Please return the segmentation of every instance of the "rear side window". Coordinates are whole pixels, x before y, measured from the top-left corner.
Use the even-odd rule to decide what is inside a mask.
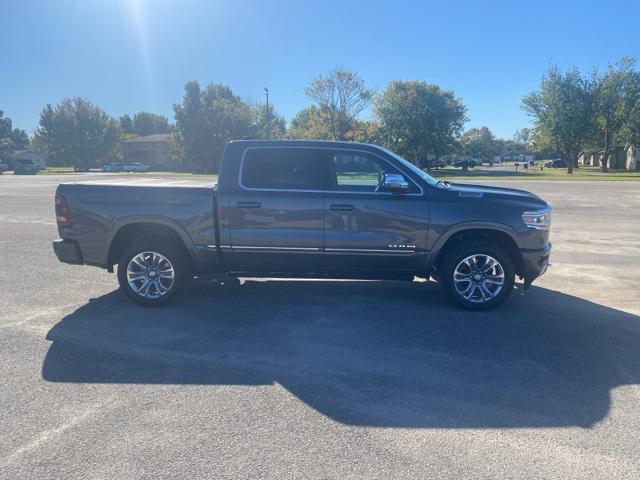
[[[288,190],[322,190],[328,175],[328,166],[325,152],[319,149],[299,148],[254,148],[246,151],[242,166],[241,179],[242,186],[249,188]]]

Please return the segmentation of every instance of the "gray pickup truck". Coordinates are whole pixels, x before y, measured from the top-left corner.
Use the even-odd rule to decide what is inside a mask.
[[[391,151],[372,145],[341,142],[299,141],[235,141],[227,144],[221,161],[218,185],[172,182],[155,186],[115,181],[59,184],[54,201],[60,239],[53,242],[53,248],[60,262],[91,265],[113,271],[115,264],[121,289],[134,301],[147,306],[160,305],[175,297],[196,276],[292,277],[412,280],[416,277],[435,278],[456,303],[470,309],[488,309],[504,301],[513,289],[516,275],[523,280],[525,289],[546,270],[551,248],[548,240],[551,209],[541,198],[522,190],[437,181]]]

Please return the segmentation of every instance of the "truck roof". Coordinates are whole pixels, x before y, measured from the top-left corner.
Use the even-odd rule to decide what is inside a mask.
[[[234,140],[228,143],[231,144],[236,145],[267,146],[285,146],[290,147],[294,146],[307,147],[331,147],[342,148],[346,147],[353,148],[380,149],[381,147],[371,144],[359,142],[345,141],[315,140],[276,140],[244,139],[242,140]]]

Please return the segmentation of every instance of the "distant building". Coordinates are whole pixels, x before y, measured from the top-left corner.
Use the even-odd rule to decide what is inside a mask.
[[[626,153],[626,157],[625,162],[627,170],[640,170],[640,148],[635,146],[629,146]]]
[[[608,167],[612,169],[621,169],[634,170],[638,169],[638,149],[632,146],[627,149],[618,149],[611,152]],[[589,166],[601,166],[601,162],[603,155],[603,150],[597,150],[593,151],[586,151],[581,154],[578,159],[578,164]]]
[[[155,170],[173,170],[177,169],[177,165],[171,156],[171,152],[174,139],[172,134],[155,134],[121,141],[124,163],[142,162]]]
[[[33,150],[27,149],[23,150],[18,150],[14,152],[11,156],[11,162],[20,161],[31,161],[39,167],[44,169],[47,165],[47,154]]]

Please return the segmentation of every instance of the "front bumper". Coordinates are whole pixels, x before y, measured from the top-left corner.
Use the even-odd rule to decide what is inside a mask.
[[[551,249],[551,243],[548,243],[545,248],[537,250],[521,250],[523,261],[524,285],[525,289],[529,287],[535,279],[545,273],[549,265],[549,261]]]
[[[59,261],[64,263],[71,264],[82,265],[85,263],[79,246],[77,241],[68,239],[58,239],[53,242],[53,250]]]

